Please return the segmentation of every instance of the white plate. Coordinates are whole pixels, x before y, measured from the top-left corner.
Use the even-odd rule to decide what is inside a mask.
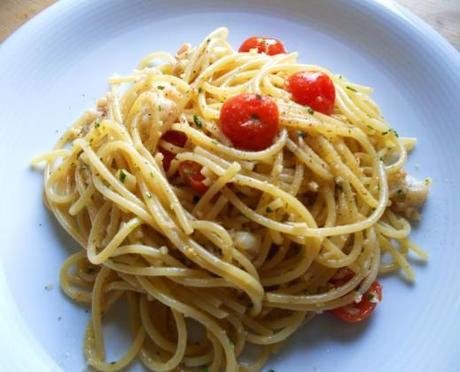
[[[81,349],[84,327],[88,317],[84,310],[67,300],[58,288],[58,272],[63,259],[76,247],[46,211],[41,200],[41,177],[27,166],[32,156],[50,148],[61,132],[106,90],[106,76],[114,72],[128,73],[146,53],[155,50],[173,51],[185,41],[195,43],[216,27],[226,24],[230,29],[230,40],[236,48],[244,38],[253,35],[272,35],[283,39],[289,50],[299,50],[302,61],[323,65],[356,81],[375,87],[375,98],[389,121],[401,134],[419,137],[419,143],[410,160],[409,168],[418,177],[431,176],[435,182],[421,222],[412,236],[429,251],[432,260],[425,266],[416,264],[417,283],[412,287],[396,276],[384,279],[385,299],[370,323],[356,326],[343,324],[327,315],[319,317],[298,332],[288,345],[272,359],[268,368],[283,371],[460,371],[460,320],[460,276],[458,272],[460,253],[458,244],[460,167],[458,158],[460,105],[460,58],[458,53],[421,21],[390,3],[363,1],[240,0],[226,1],[202,0],[191,2],[184,0],[157,1],[151,0],[103,1],[60,1],[20,29],[0,47],[0,145],[1,173],[0,240],[2,268],[0,272],[0,344],[1,368],[7,371],[56,370],[80,371],[86,367]],[[54,289],[44,290],[50,282]]]

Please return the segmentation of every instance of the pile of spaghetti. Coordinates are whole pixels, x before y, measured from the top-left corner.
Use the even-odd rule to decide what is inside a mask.
[[[247,39],[236,53],[227,42],[227,29],[216,29],[196,47],[184,44],[174,56],[162,51],[148,55],[131,75],[110,77],[110,92],[97,103],[97,109],[84,114],[61,138],[52,151],[34,160],[45,163],[44,184],[46,204],[66,231],[79,243],[82,249],[65,260],[60,277],[63,291],[73,300],[91,305],[92,316],[86,331],[85,352],[88,363],[96,369],[106,371],[123,369],[137,357],[150,369],[161,372],[175,369],[220,371],[259,370],[278,346],[314,315],[327,310],[346,321],[355,322],[367,319],[383,296],[376,276],[401,269],[409,281],[415,278],[406,258],[411,251],[425,260],[425,253],[409,240],[410,219],[419,218],[418,209],[426,198],[429,180],[418,182],[402,170],[415,139],[401,138],[388,125],[370,96],[371,89],[351,82],[318,66],[297,63],[297,53],[288,53],[280,40],[264,38]],[[117,307],[122,300],[128,302],[133,345],[117,361],[106,361],[102,323],[103,315]],[[243,353],[252,348],[257,356],[248,362]]]

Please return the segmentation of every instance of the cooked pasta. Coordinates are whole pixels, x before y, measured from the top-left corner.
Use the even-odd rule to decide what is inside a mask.
[[[137,356],[149,369],[157,371],[186,370],[259,371],[273,352],[306,321],[321,312],[358,304],[380,274],[401,270],[410,282],[416,277],[406,258],[412,252],[425,261],[427,255],[409,239],[411,228],[409,219],[418,218],[418,210],[426,198],[429,180],[418,182],[406,176],[403,167],[416,140],[400,137],[386,122],[370,95],[373,89],[353,83],[319,66],[298,63],[296,52],[259,53],[256,47],[236,53],[227,41],[227,29],[219,27],[194,48],[185,43],[174,56],[164,52],[150,53],[129,76],[111,76],[109,93],[65,132],[53,150],[33,160],[44,163],[44,194],[46,205],[82,249],[65,260],[60,275],[62,290],[73,300],[91,306],[91,316],[83,346],[88,363],[98,371],[124,370]],[[253,151],[238,145],[222,131],[222,107],[230,98],[244,94],[265,97],[276,111],[277,130],[269,145]],[[285,84],[288,78],[299,71],[316,72],[330,80],[336,96],[328,114],[296,102]],[[128,301],[132,344],[116,362],[107,361],[102,328],[103,316],[122,301]],[[258,355],[249,361],[243,354],[252,344]],[[247,143],[258,143],[259,136],[240,138]]]

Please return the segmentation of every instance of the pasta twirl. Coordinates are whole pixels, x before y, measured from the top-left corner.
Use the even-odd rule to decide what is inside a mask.
[[[425,200],[429,181],[419,182],[408,178],[403,169],[407,157],[406,148],[413,148],[414,140],[400,138],[388,125],[370,96],[372,89],[351,82],[319,66],[297,63],[297,53],[263,54],[255,51],[235,52],[226,40],[227,30],[220,27],[194,48],[186,43],[175,56],[162,52],[149,54],[131,75],[110,77],[110,92],[97,103],[97,110],[85,113],[62,137],[52,151],[34,160],[46,162],[44,185],[46,204],[66,231],[80,244],[81,250],[68,258],[61,269],[61,286],[71,299],[91,306],[92,316],[86,332],[85,353],[89,364],[100,371],[122,370],[137,357],[152,371],[197,370],[206,366],[209,371],[259,370],[280,344],[315,314],[356,302],[371,286],[378,274],[402,270],[410,281],[415,275],[406,258],[412,252],[424,259],[427,255],[409,239],[410,229],[408,218],[418,217],[418,209]],[[218,127],[222,104],[231,97],[248,92],[272,97],[279,110],[280,129],[272,145],[252,152],[235,148]],[[333,112],[329,116],[294,102],[285,88],[285,80],[296,71],[320,71],[331,78],[337,95]],[[106,362],[102,323],[104,314],[121,301],[128,301],[132,328],[132,345],[117,362]],[[181,177],[183,164],[199,164],[201,194]],[[250,344],[260,349],[258,356],[248,363],[242,356]],[[204,329],[198,341],[191,336],[190,322]],[[350,279],[334,286],[345,269],[354,274]]]

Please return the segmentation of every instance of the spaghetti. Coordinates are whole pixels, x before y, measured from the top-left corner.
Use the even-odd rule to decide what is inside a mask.
[[[429,181],[419,182],[406,177],[403,167],[415,140],[400,138],[385,122],[376,104],[370,99],[371,89],[351,82],[318,66],[297,63],[297,53],[287,53],[283,48],[259,50],[257,44],[235,53],[227,41],[227,29],[215,30],[194,49],[186,43],[175,56],[162,52],[149,54],[131,75],[110,77],[110,92],[98,102],[97,110],[85,113],[61,138],[52,151],[33,160],[46,163],[44,185],[46,204],[66,231],[79,243],[82,249],[65,260],[60,274],[62,289],[71,299],[91,306],[92,316],[86,331],[85,354],[89,364],[100,371],[122,370],[138,356],[148,369],[161,371],[207,367],[209,371],[258,371],[280,344],[315,314],[360,303],[379,274],[402,270],[409,281],[415,278],[406,256],[412,251],[425,260],[427,255],[410,240],[409,218],[419,217],[417,210],[425,200]],[[270,98],[278,110],[279,127],[270,145],[255,151],[239,148],[221,131],[221,110],[226,101],[243,93]],[[128,301],[133,343],[117,362],[106,362],[102,325],[103,315],[120,301]],[[331,81],[336,97],[330,108],[314,110],[313,105],[297,104],[286,85],[287,78],[301,71],[320,73]],[[250,364],[242,361],[243,353],[251,344],[260,352]],[[202,331],[194,336],[189,324],[196,323]]]

